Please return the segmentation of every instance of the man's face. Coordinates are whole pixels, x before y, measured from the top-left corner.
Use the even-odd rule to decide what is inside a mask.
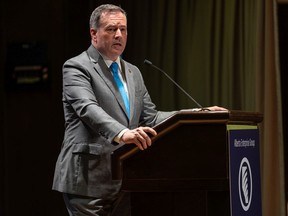
[[[92,43],[98,51],[113,61],[117,59],[117,57],[121,55],[125,48],[127,39],[127,22],[126,17],[123,13],[116,11],[118,12],[110,12],[102,13],[100,20],[100,26],[97,30],[93,29],[90,29],[91,36],[92,40]]]

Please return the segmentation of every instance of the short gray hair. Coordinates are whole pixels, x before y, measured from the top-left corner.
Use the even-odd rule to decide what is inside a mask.
[[[110,4],[104,4],[99,6],[92,12],[92,13],[90,17],[90,28],[95,28],[95,29],[99,28],[101,23],[100,24],[100,19],[103,12],[108,12],[119,11],[125,15],[127,17],[125,10],[118,6]]]

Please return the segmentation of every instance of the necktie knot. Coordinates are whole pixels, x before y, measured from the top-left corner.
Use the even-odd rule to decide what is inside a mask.
[[[110,67],[111,67],[113,74],[118,73],[118,64],[115,62],[113,62]]]

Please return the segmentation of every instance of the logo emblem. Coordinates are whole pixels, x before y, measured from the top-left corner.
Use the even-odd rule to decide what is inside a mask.
[[[250,165],[248,159],[245,157],[244,157],[241,162],[239,169],[238,181],[239,191],[239,196],[242,207],[244,211],[248,211],[251,203],[252,197],[252,174]]]

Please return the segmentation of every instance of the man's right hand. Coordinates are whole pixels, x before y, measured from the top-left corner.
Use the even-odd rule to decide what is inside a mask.
[[[136,144],[140,150],[142,150],[147,149],[150,145],[151,147],[152,142],[150,137],[149,134],[153,136],[157,136],[157,132],[153,129],[150,127],[138,127],[138,128],[131,130],[126,131],[122,136],[121,138],[121,142],[123,142],[126,144]]]

